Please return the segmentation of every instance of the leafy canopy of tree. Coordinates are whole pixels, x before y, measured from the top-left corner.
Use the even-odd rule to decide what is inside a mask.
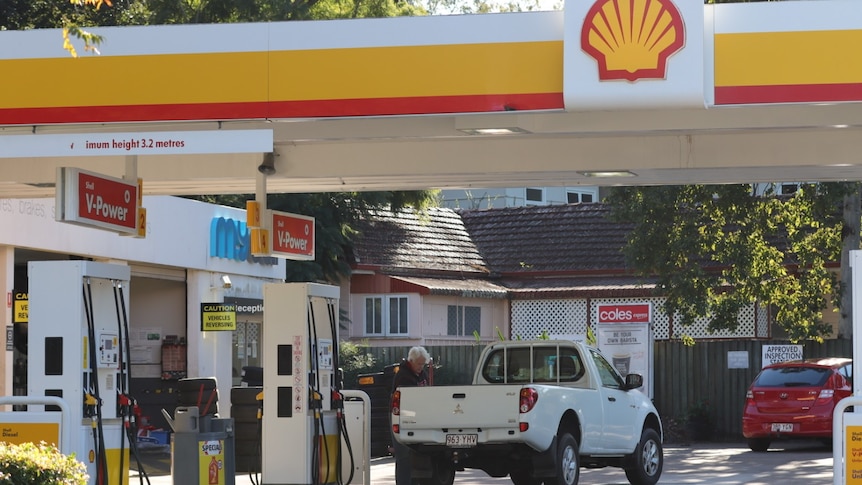
[[[705,185],[614,188],[606,201],[612,206],[612,218],[635,225],[624,250],[627,260],[639,275],[658,277],[656,293],[667,297],[664,310],[678,322],[689,326],[696,318],[710,316],[710,330],[737,329],[739,311],[753,303],[770,306],[776,323],[782,327],[793,341],[812,339],[819,341],[832,330],[822,320],[829,298],[837,305],[841,288],[831,267],[841,259],[843,222],[840,203],[846,195],[858,189],[857,184],[845,183],[805,184],[791,197],[755,196],[750,185]]]

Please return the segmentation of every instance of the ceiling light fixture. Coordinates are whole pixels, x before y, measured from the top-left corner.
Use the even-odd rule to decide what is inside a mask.
[[[634,173],[629,171],[579,171],[578,173],[586,177],[606,178],[623,177],[634,177],[638,176]]]
[[[530,132],[521,128],[515,127],[491,127],[487,128],[460,128],[459,131],[471,135],[499,135],[522,134],[528,134]]]

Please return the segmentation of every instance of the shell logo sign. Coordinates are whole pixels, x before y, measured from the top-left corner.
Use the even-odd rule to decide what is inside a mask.
[[[685,30],[682,16],[676,6],[669,0],[598,0],[592,5],[585,18],[581,32],[581,48],[598,62],[599,80],[626,80],[632,82],[642,79],[666,79],[667,63],[669,57],[681,50],[685,43]]]

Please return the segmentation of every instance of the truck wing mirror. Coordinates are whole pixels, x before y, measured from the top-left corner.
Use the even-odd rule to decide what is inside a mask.
[[[626,389],[635,389],[639,388],[643,386],[643,379],[642,375],[638,374],[627,374],[625,380],[625,385]]]

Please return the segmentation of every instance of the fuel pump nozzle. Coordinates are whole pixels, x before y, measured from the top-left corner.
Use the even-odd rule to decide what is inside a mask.
[[[258,401],[257,419],[260,421],[262,419],[263,413],[263,409],[264,395],[263,391],[260,391],[255,397],[256,401]]]
[[[96,410],[96,406],[98,405],[98,401],[94,395],[87,391],[84,395],[84,407],[85,405],[84,413],[85,417],[89,417],[93,418],[94,424],[97,415]]]

